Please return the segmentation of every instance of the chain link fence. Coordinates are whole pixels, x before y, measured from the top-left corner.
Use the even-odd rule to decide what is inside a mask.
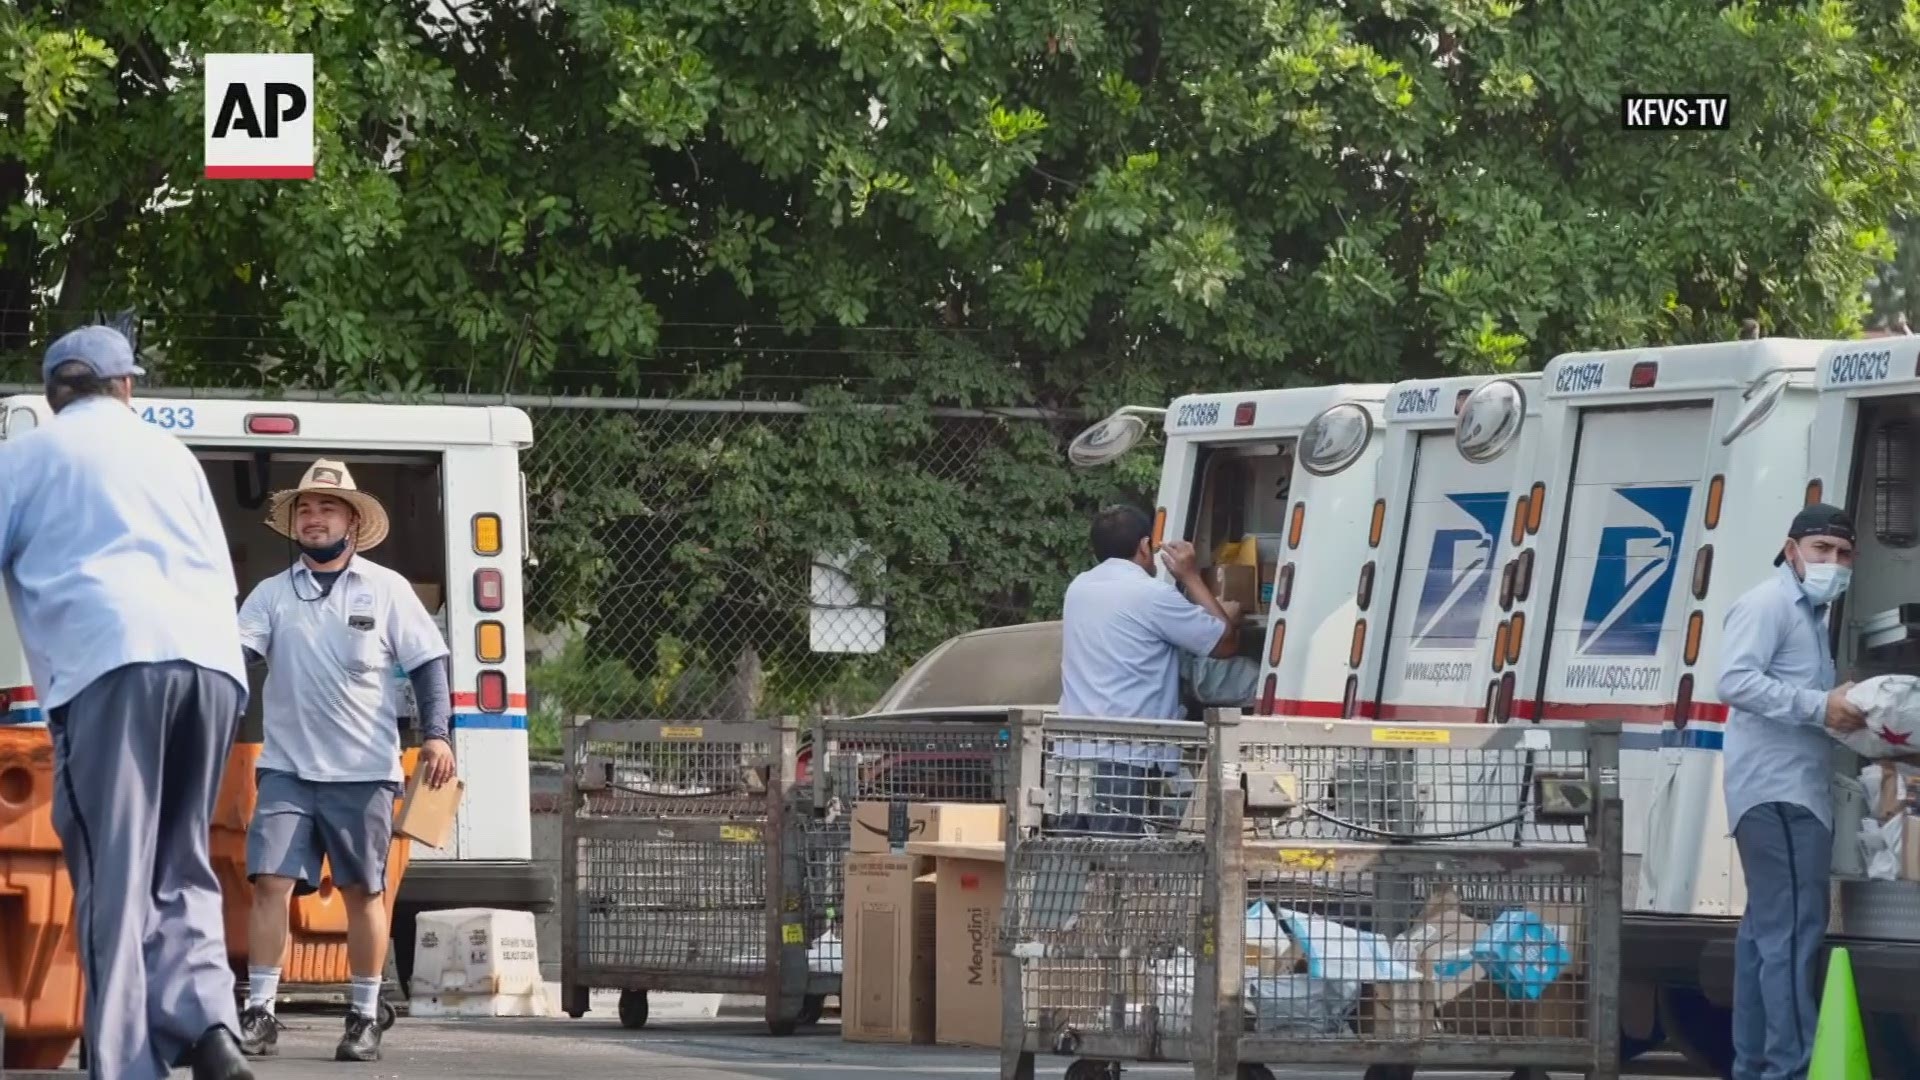
[[[531,725],[536,748],[550,744],[561,726],[578,718],[743,720],[778,715],[813,717],[858,713],[873,703],[916,657],[954,633],[1051,617],[1070,574],[1082,567],[1086,516],[1098,501],[1088,474],[1070,469],[1061,450],[1080,422],[1032,413],[996,414],[848,405],[831,408],[675,401],[650,408],[544,407],[530,409],[536,440],[524,459],[533,557],[527,580]]]

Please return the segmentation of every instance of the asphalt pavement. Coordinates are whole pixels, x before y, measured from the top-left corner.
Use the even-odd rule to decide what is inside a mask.
[[[914,1076],[934,1080],[997,1080],[996,1052],[961,1048],[876,1046],[844,1043],[831,1019],[814,1030],[775,1040],[756,1021],[732,1017],[653,1024],[640,1031],[623,1030],[615,1019],[590,1015],[581,1019],[502,1019],[447,1021],[403,1018],[388,1032],[383,1062],[375,1064],[340,1064],[331,1060],[342,1022],[333,1014],[284,1012],[280,1057],[256,1063],[259,1080],[370,1080],[374,1078],[457,1078],[463,1080],[550,1078],[557,1080],[633,1080],[862,1080]],[[1357,1070],[1291,1068],[1274,1070],[1286,1080],[1360,1080]],[[1188,1065],[1129,1066],[1124,1075],[1145,1080],[1169,1080],[1193,1075]],[[1036,1080],[1060,1080],[1069,1062],[1064,1059],[1041,1058]],[[1504,1074],[1454,1073],[1455,1080],[1505,1080]]]

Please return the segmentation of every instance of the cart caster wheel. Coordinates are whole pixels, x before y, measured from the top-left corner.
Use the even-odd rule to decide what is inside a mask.
[[[623,1028],[632,1029],[642,1029],[648,1020],[648,1000],[646,991],[630,990],[622,990],[618,1000],[618,1017]]]
[[[1120,1062],[1079,1059],[1068,1065],[1064,1080],[1120,1080],[1123,1071]]]
[[[1269,1067],[1263,1064],[1241,1064],[1238,1068],[1238,1080],[1277,1080],[1276,1076]]]
[[[390,1002],[383,1000],[379,1002],[378,1021],[381,1031],[390,1030],[397,1020],[397,1009]]]
[[[1364,1074],[1364,1080],[1413,1080],[1415,1073],[1414,1067],[1401,1065],[1374,1065],[1368,1067]]]
[[[804,1000],[802,1008],[798,1018],[798,1023],[803,1026],[812,1026],[819,1023],[824,1013],[825,1005],[825,995],[807,995]]]
[[[1548,1072],[1543,1069],[1527,1067],[1515,1070],[1508,1080],[1551,1080]]]

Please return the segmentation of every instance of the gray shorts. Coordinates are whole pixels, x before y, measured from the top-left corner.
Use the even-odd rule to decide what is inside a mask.
[[[257,774],[257,806],[247,836],[247,869],[250,881],[262,874],[295,879],[295,895],[306,895],[320,889],[322,856],[326,857],[334,887],[363,887],[372,895],[383,893],[392,833],[394,802],[401,789],[392,782],[314,782],[278,770],[259,770]]]

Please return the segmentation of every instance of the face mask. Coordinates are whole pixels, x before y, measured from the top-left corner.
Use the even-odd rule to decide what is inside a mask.
[[[324,547],[310,547],[304,544],[300,545],[300,549],[308,558],[317,563],[326,564],[338,558],[346,551],[348,543],[347,537],[343,537],[337,541]]]
[[[1843,567],[1836,563],[1809,563],[1804,566],[1804,574],[1801,584],[1803,592],[1815,606],[1829,603],[1840,596],[1850,585],[1851,568]]]

